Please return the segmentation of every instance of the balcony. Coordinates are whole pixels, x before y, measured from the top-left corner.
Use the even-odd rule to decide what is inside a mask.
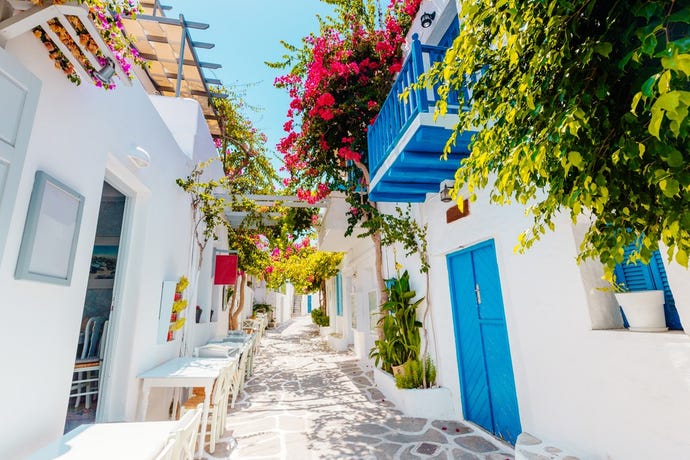
[[[411,90],[406,101],[398,96],[435,63],[444,59],[446,48],[421,44],[414,34],[410,51],[397,78],[374,123],[369,127],[368,136],[369,166],[371,178],[369,194],[371,200],[381,202],[425,202],[427,192],[439,192],[439,185],[442,181],[453,178],[461,159],[469,155],[469,142],[474,132],[464,132],[458,135],[456,144],[452,148],[447,160],[441,158],[444,147],[454,128],[460,108],[457,92],[451,93],[448,102],[448,114],[433,121],[433,111],[438,97],[436,88]],[[464,100],[469,100],[469,88],[464,87]]]

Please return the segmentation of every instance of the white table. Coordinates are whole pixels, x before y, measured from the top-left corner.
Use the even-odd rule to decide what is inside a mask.
[[[28,460],[91,460],[95,459],[104,460],[145,460],[154,459],[166,444],[169,434],[176,429],[177,421],[163,422],[106,423],[81,425],[50,444],[34,453]]]
[[[249,342],[254,338],[255,333],[244,335],[229,335],[225,337],[218,339],[214,339],[209,341],[210,344],[219,344],[217,343],[229,344],[233,343],[242,344]]]
[[[222,351],[229,357],[233,357],[236,356],[244,345],[243,343],[223,342],[217,343],[210,343],[201,347],[195,348],[195,355],[200,356],[203,350]],[[215,355],[207,355],[207,357],[215,357]]]
[[[138,420],[143,421],[146,415],[151,387],[183,388],[200,387],[205,387],[205,396],[201,424],[201,428],[197,453],[198,458],[202,456],[205,441],[210,403],[210,397],[213,385],[223,369],[231,364],[238,357],[222,358],[179,357],[166,362],[137,376],[142,382],[142,399],[139,405]]]

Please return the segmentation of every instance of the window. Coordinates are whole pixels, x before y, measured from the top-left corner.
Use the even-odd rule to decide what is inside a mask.
[[[672,330],[681,330],[683,329],[668,282],[661,254],[658,250],[654,252],[651,260],[649,264],[643,264],[639,262],[634,264],[627,263],[630,253],[636,248],[634,243],[625,249],[625,262],[616,266],[615,271],[616,280],[619,284],[623,284],[631,291],[654,290],[663,290],[665,299],[664,311],[666,319],[667,327]],[[627,328],[628,324],[624,314],[623,317],[624,323]]]

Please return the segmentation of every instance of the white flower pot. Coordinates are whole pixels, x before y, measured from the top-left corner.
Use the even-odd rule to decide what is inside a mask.
[[[666,326],[664,310],[664,291],[660,290],[651,290],[649,291],[639,291],[619,293],[615,293],[615,297],[622,308],[628,321],[630,331],[639,332],[661,332],[669,330]]]
[[[418,417],[442,420],[455,420],[459,416],[454,412],[453,405],[452,396],[449,389],[441,387],[424,389],[400,389],[396,387],[395,379],[392,375],[377,368],[373,368],[374,380],[377,387],[385,397],[386,400],[393,402],[400,411],[407,416],[412,417]]]

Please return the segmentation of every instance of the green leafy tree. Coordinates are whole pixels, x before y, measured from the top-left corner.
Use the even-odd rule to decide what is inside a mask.
[[[299,243],[293,244],[289,241],[280,247],[274,248],[271,254],[271,263],[265,270],[268,287],[275,289],[289,282],[294,286],[296,292],[307,293],[320,292],[320,309],[325,316],[327,311],[326,281],[337,275],[343,257],[343,253],[321,251],[310,245],[310,238],[305,238]]]
[[[574,221],[581,216],[590,217],[591,224],[580,249],[579,259],[600,258],[610,276],[613,266],[623,261],[623,249],[640,237],[636,257],[647,263],[660,240],[669,247],[668,256],[687,267],[690,248],[690,168],[688,108],[690,104],[690,7],[687,2],[634,0],[628,2],[595,0],[573,2],[564,0],[512,1],[469,0],[462,2],[459,34],[443,60],[421,80],[421,86],[439,85],[442,96],[465,85],[471,76],[482,75],[471,86],[472,99],[463,101],[470,109],[460,112],[458,124],[446,147],[447,152],[459,132],[481,128],[473,138],[470,157],[462,162],[456,174],[456,193],[464,188],[473,200],[478,189],[489,188],[491,201],[500,204],[519,202],[535,220],[532,227],[519,236],[519,248],[524,251],[553,226],[556,215],[567,210]],[[446,113],[447,101],[437,104],[437,115]]]

